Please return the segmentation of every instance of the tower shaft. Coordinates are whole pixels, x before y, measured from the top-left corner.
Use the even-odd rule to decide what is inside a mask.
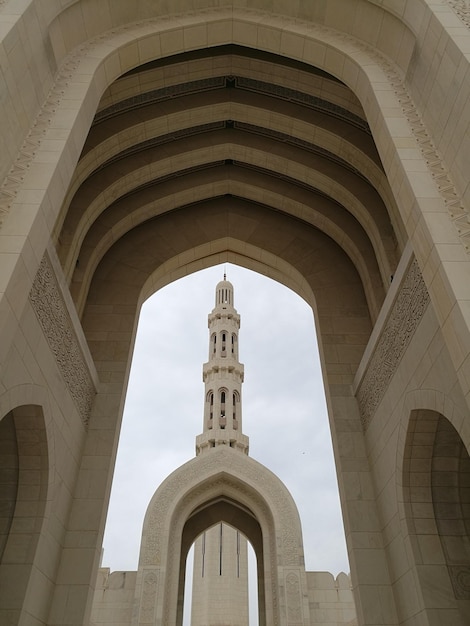
[[[196,454],[210,454],[210,450],[220,445],[231,446],[235,453],[248,455],[249,441],[242,431],[241,389],[244,376],[244,366],[239,362],[238,349],[238,335],[240,327],[240,317],[234,307],[234,291],[231,282],[224,280],[217,284],[215,306],[208,317],[209,339],[209,351],[208,362],[203,365],[203,378],[205,389],[203,432],[196,439]],[[203,532],[195,542],[191,620],[191,626],[248,626],[248,560],[247,540],[236,528],[220,522]]]
[[[228,525],[219,523],[204,532],[195,543],[193,579],[193,591],[191,617],[191,626],[248,626],[249,622],[248,611],[248,583],[247,540],[239,531]]]

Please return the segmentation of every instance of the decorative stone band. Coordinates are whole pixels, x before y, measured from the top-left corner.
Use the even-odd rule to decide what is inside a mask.
[[[299,576],[297,572],[289,571],[285,577],[285,587],[288,624],[295,624],[303,625],[301,597],[301,589],[299,580]]]
[[[449,566],[449,571],[451,580],[455,595],[458,600],[470,600],[470,568],[465,565],[456,565],[454,566]]]
[[[466,26],[470,29],[470,0],[447,0],[447,4],[451,7]]]
[[[372,354],[365,374],[359,386],[357,395],[361,416],[361,420],[364,431],[366,431],[398,365],[429,303],[429,295],[424,282],[416,260],[411,263],[400,291],[392,307],[382,333]]]
[[[159,571],[157,570],[151,570],[144,573],[142,594],[141,598],[140,609],[139,624],[155,624],[155,605],[157,594]]]
[[[30,301],[49,345],[55,357],[57,364],[80,414],[83,423],[87,426],[92,403],[96,391],[70,319],[65,302],[62,296],[47,254],[45,254],[41,262],[29,295]]]
[[[145,92],[120,101],[100,111],[95,115],[93,123],[94,125],[127,111],[164,101],[171,100],[178,96],[188,95],[228,87],[249,91],[263,95],[269,95],[286,101],[293,102],[312,109],[329,114],[349,123],[370,134],[370,129],[368,123],[360,117],[340,106],[332,103],[319,97],[283,86],[252,79],[247,77],[233,75],[227,76],[223,75],[174,85]]]

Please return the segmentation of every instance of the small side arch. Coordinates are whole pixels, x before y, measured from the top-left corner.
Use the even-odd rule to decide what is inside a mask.
[[[35,618],[39,621],[42,617],[40,604],[36,600],[39,581],[47,581],[46,560],[39,549],[39,544],[45,518],[49,479],[49,452],[43,407],[35,404],[23,404],[8,411],[0,420],[0,495],[0,623],[19,623],[24,615],[29,615],[29,619]],[[44,591],[44,582],[40,582]]]
[[[447,623],[462,625],[469,623],[470,616],[470,459],[467,447],[452,422],[439,410],[427,408],[415,408],[411,412],[403,448],[401,513],[405,523],[406,542],[412,554],[413,574],[416,586],[415,595],[427,620],[439,619]],[[452,414],[453,422],[458,421],[458,410],[448,401],[444,404]]]

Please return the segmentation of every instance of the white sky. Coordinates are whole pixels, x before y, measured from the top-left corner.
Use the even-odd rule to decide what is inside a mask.
[[[206,318],[215,304],[215,286],[223,278],[224,268],[234,286],[235,306],[241,317],[239,340],[239,357],[245,368],[245,381],[242,387],[243,432],[250,437],[250,456],[272,470],[288,487],[299,509],[303,529],[306,570],[327,570],[336,575],[341,571],[349,572],[329,430],[311,309],[301,298],[283,286],[265,277],[234,265],[226,264],[204,270],[169,285],[158,292],[144,304],[140,318],[124,414],[117,461],[105,535],[103,565],[114,570],[137,570],[142,524],[147,506],[154,492],[166,476],[195,455],[195,437],[202,432],[204,389],[201,366],[208,359],[209,337]]]

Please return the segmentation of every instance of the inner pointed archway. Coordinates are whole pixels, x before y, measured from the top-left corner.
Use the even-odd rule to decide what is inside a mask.
[[[139,324],[105,540],[104,564],[114,570],[135,570],[143,513],[156,486],[174,469],[194,456],[194,441],[202,426],[204,392],[201,380],[202,363],[207,357],[208,336],[205,329],[208,310],[212,307],[213,288],[225,271],[236,287],[236,307],[242,315],[240,358],[246,365],[244,389],[244,423],[251,445],[250,456],[264,464],[285,482],[298,506],[302,520],[307,568],[334,572],[349,571],[344,540],[325,401],[311,308],[299,297],[282,285],[238,266],[226,264],[193,274],[162,289],[144,304]],[[135,512],[135,520],[121,513],[122,504]],[[122,535],[127,537],[131,553],[123,554]],[[318,358],[311,358],[313,348]]]

